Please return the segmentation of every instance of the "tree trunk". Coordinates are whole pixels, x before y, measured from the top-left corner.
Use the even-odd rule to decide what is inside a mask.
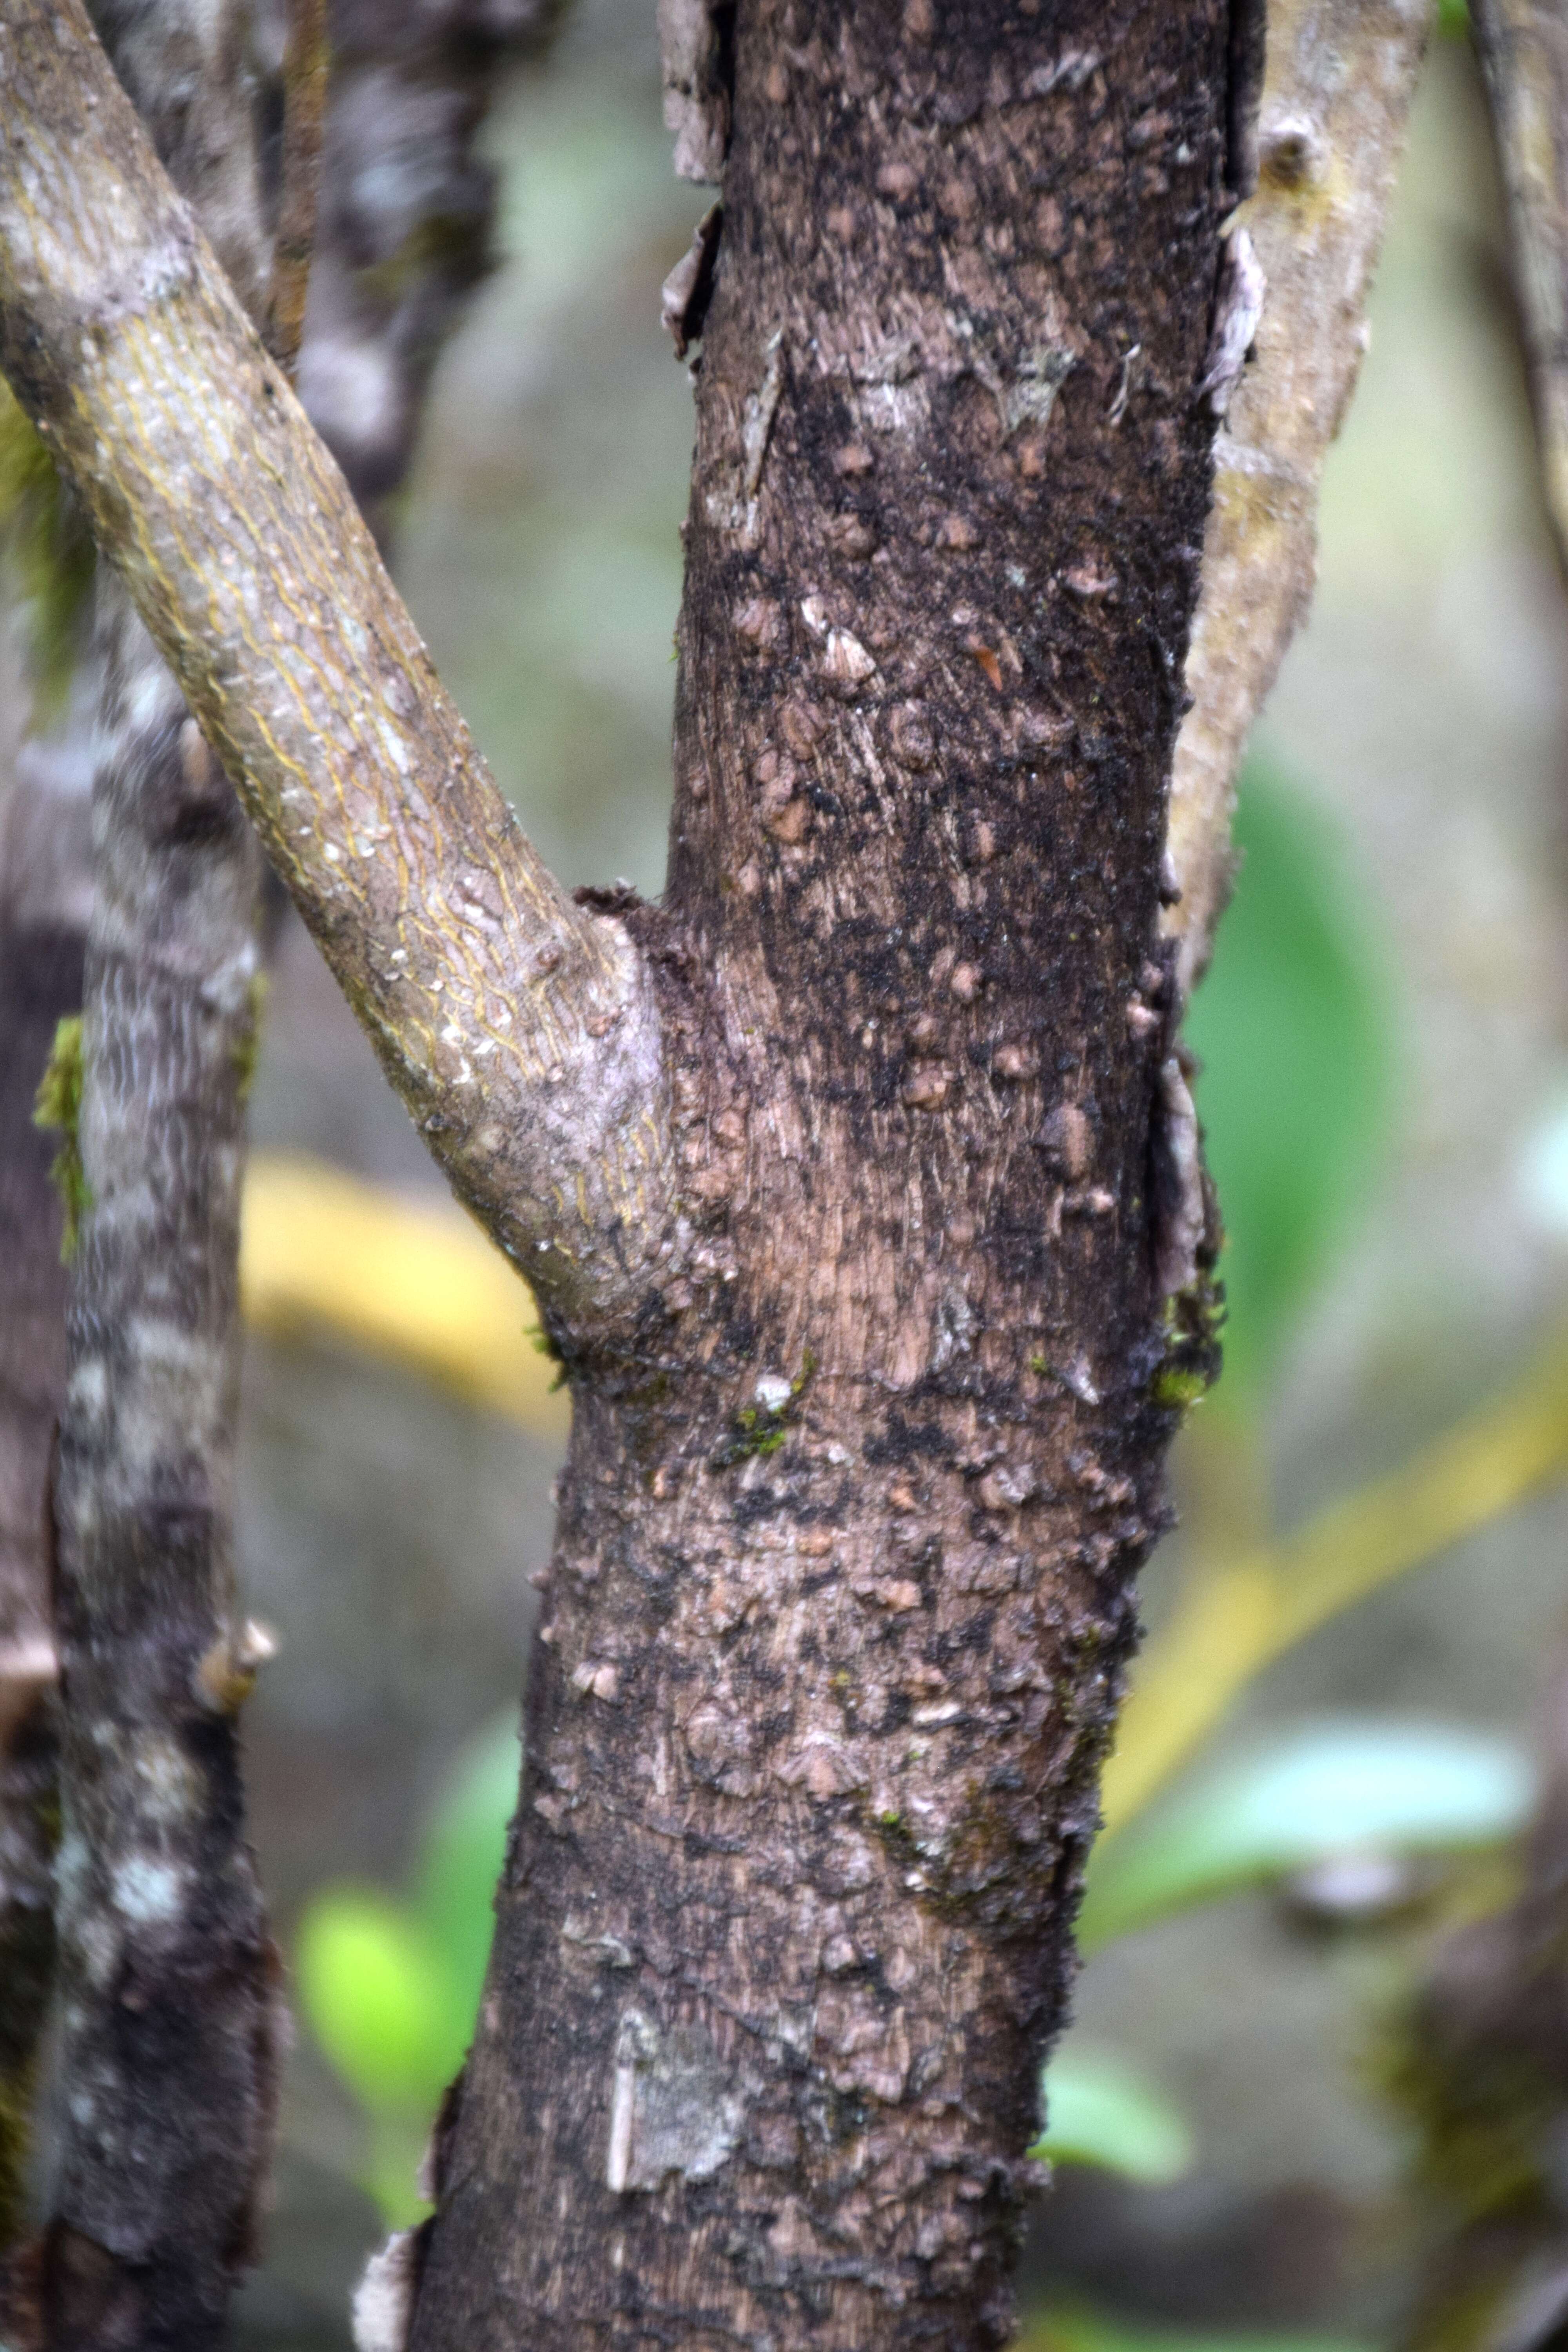
[[[1172,1046],[1172,950],[1158,944],[1165,796],[1209,480],[1213,415],[1201,397],[1227,196],[1227,22],[1224,7],[822,5],[746,0],[738,12],[722,242],[700,366],[676,733],[677,796],[668,904],[629,918],[662,977],[685,1184],[707,1214],[689,1275],[573,1370],[577,1417],[529,1699],[526,1771],[477,2042],[438,2154],[439,2206],[426,2246],[414,2246],[416,2352],[625,2344],[969,2347],[1004,2339],[1042,2054],[1063,2015],[1080,1867],[1097,1821],[1095,1781],[1136,1624],[1132,1577],[1162,1522],[1171,1293],[1195,1277],[1190,1111]]]
[[[1175,1027],[1174,945],[1160,939],[1167,782],[1197,576],[1215,408],[1246,346],[1247,289],[1220,241],[1241,178],[1252,12],[1068,0],[1034,15],[978,0],[944,31],[929,0],[717,12],[700,75],[710,144],[734,131],[703,371],[679,684],[672,887],[664,909],[567,902],[509,820],[330,466],[85,38],[74,1],[0,0],[17,142],[0,152],[0,352],[453,1184],[531,1276],[574,1378],[577,1417],[530,1706],[530,1758],[475,2052],[436,2149],[437,2220],[383,2263],[362,2304],[362,2341],[402,2343],[409,2317],[419,2349],[639,2342],[978,2346],[1005,2335],[1040,2057],[1064,2008],[1073,1906],[1176,1403],[1212,1360],[1205,1200]]]

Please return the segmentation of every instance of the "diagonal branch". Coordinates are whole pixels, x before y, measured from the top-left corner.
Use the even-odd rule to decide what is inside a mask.
[[[1547,512],[1562,563],[1568,569],[1568,16],[1558,0],[1472,0],[1472,24],[1483,68],[1500,173],[1506,195],[1515,286],[1540,449]]]
[[[673,1248],[673,1193],[659,1024],[651,977],[620,922],[574,906],[527,843],[447,696],[336,469],[240,310],[207,244],[158,165],[76,1],[3,0],[0,50],[12,134],[0,158],[0,362],[85,505],[100,547],[116,566],[388,1071],[451,1181],[563,1319],[589,1326],[640,1302],[654,1265]]]
[[[1366,344],[1365,302],[1383,234],[1431,8],[1422,0],[1270,0],[1267,69],[1258,124],[1259,187],[1238,215],[1237,229],[1251,239],[1267,285],[1252,363],[1242,376],[1216,443],[1214,492],[1204,545],[1201,594],[1186,669],[1193,703],[1179,734],[1172,781],[1168,835],[1172,884],[1181,894],[1167,914],[1185,993],[1206,969],[1215,925],[1228,898],[1233,863],[1229,835],[1237,774],[1250,730],[1310,600],[1315,573],[1317,502],[1323,463],[1347,408]]]

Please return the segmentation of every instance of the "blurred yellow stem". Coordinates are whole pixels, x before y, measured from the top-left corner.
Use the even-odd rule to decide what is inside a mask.
[[[1293,1643],[1400,1574],[1428,1560],[1568,1472],[1568,1344],[1560,1342],[1500,1399],[1455,1425],[1404,1467],[1331,1507],[1294,1534],[1218,1567],[1187,1595],[1171,1624],[1143,1654],[1101,1790],[1106,1833],[1121,1828],[1143,1807],[1217,1721],[1247,1684]]]
[[[505,1415],[542,1437],[564,1437],[571,1409],[565,1392],[552,1393],[557,1368],[528,1335],[538,1318],[531,1294],[475,1224],[451,1201],[408,1199],[317,1161],[258,1155],[252,1162],[245,1193],[240,1271],[243,1307],[251,1328],[282,1339],[314,1329],[331,1331],[371,1353],[409,1365],[473,1402]]]

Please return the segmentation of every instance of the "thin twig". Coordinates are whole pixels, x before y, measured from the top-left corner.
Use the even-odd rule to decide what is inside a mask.
[[[1546,509],[1561,562],[1568,572],[1568,18],[1559,0],[1472,0],[1472,25],[1482,64],[1500,174],[1505,191],[1514,282],[1537,430]]]
[[[314,250],[330,64],[326,0],[289,0],[285,67],[280,196],[268,303],[268,342],[279,365],[292,383],[302,341],[310,268]]]

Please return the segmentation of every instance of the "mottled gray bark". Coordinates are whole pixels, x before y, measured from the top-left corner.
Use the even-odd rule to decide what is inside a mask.
[[[495,173],[477,152],[478,133],[505,61],[542,46],[560,15],[561,0],[334,0],[330,13],[331,68],[316,242],[298,382],[300,397],[384,547],[389,541],[436,360],[489,268],[495,206]],[[283,0],[263,0],[264,52],[280,63],[283,47]]]
[[[25,2227],[27,2126],[52,1961],[55,1646],[48,1592],[47,1495],[52,1448],[65,1370],[65,1271],[61,1260],[61,1202],[49,1171],[58,1141],[34,1124],[34,1103],[59,1020],[79,1010],[87,910],[92,696],[51,737],[20,746],[0,810],[0,2335],[8,2327],[5,2255]]]
[[[51,2345],[195,2347],[218,2341],[227,2288],[249,2251],[272,2097],[275,1971],[243,1822],[235,1714],[258,1658],[234,1595],[231,1519],[238,1339],[237,1273],[245,1076],[255,1051],[258,851],[232,793],[116,583],[104,583],[102,755],[94,786],[96,894],[86,966],[79,1149],[88,1194],[68,1314],[69,1365],[56,1481],[58,1631],[61,1677],[61,1836],[58,1870],[60,2131],[42,2273],[47,2336]]]

